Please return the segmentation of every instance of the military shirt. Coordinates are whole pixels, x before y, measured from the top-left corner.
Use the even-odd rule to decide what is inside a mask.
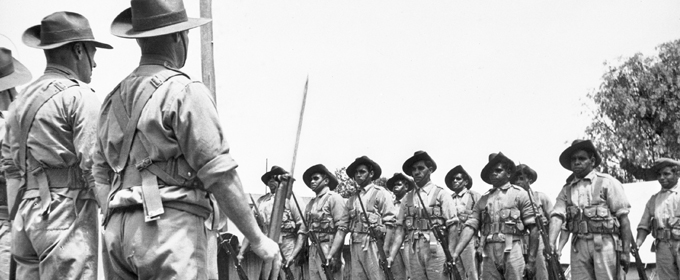
[[[669,222],[669,219],[673,218],[680,217],[680,189],[679,184],[677,184],[669,189],[662,189],[651,197],[646,204],[644,212],[637,228],[651,232],[654,230],[666,228]],[[656,229],[653,228],[652,220],[656,220]],[[677,221],[673,221],[673,223],[677,223]]]
[[[466,221],[465,225],[471,227],[476,230],[480,228],[482,221],[482,214],[485,210],[489,213],[496,213],[502,209],[515,208],[520,211],[520,218],[524,226],[533,225],[535,222],[535,215],[527,192],[523,189],[507,182],[505,185],[491,189],[482,196],[473,210],[472,216]]]
[[[77,166],[81,169],[84,179],[91,188],[94,184],[92,173],[92,152],[94,148],[96,131],[96,119],[100,102],[92,89],[84,83],[77,81],[77,76],[69,69],[59,65],[48,63],[44,75],[25,88],[15,101],[10,105],[6,131],[2,145],[2,168],[7,179],[20,179],[25,175],[24,166],[19,166],[19,147],[20,127],[14,127],[9,118],[15,118],[21,120],[31,103],[42,93],[47,81],[55,79],[68,79],[78,82],[77,86],[70,87],[53,96],[38,110],[30,129],[27,141],[27,151],[43,166],[49,168],[65,168]],[[27,190],[23,198],[38,197],[38,189]],[[68,189],[53,190],[62,193],[70,192]]]
[[[424,203],[428,208],[431,201],[435,200],[435,205],[441,206],[441,214],[445,221],[445,226],[448,227],[458,223],[458,219],[454,205],[451,191],[434,184],[431,181],[421,188],[415,188],[407,193],[402,200],[401,206],[396,221],[396,225],[404,225],[406,213],[409,213],[409,207],[413,207],[412,212],[413,210],[418,211],[417,209],[422,209],[422,205],[416,193],[418,190],[423,200]],[[440,189],[436,198],[435,196],[436,189]],[[418,234],[417,230],[413,233]]]
[[[473,208],[480,200],[481,196],[478,192],[463,188],[463,190],[457,193],[453,193],[452,196],[457,215],[460,221],[463,223],[465,222],[472,212]]]
[[[382,223],[385,225],[394,226],[396,218],[392,195],[388,190],[383,187],[375,185],[371,183],[364,188],[361,192],[361,198],[365,208],[368,212],[370,207],[367,204],[373,191],[376,191],[375,204],[373,207],[382,217]],[[350,220],[349,211],[355,210],[363,217],[361,206],[356,198],[352,199],[350,198],[344,206],[345,210],[342,217],[343,223],[349,224]],[[350,205],[349,201],[354,202],[354,205]]]
[[[326,189],[317,194],[308,204],[306,209],[309,209],[310,215],[305,214],[307,223],[313,223],[313,221],[323,216],[330,216],[333,221],[333,226],[338,229],[347,230],[347,222],[342,220],[345,210],[344,206],[345,202],[341,195],[333,191]],[[308,228],[303,223],[297,233],[307,234]]]
[[[284,205],[284,211],[282,219],[282,224],[281,226],[283,230],[281,236],[288,236],[296,233],[294,232],[287,232],[286,229],[293,229],[297,226],[301,225],[302,221],[299,212],[295,206],[291,205],[290,199],[286,199]],[[264,226],[268,228],[271,223],[271,215],[273,211],[274,203],[276,195],[272,193],[268,193],[258,198],[257,202],[257,206],[258,211],[262,216]]]
[[[136,127],[153,145],[146,148],[150,159],[154,162],[161,162],[183,158],[192,170],[177,170],[178,175],[187,178],[196,176],[202,183],[205,190],[228,187],[227,174],[238,166],[230,154],[230,149],[220,122],[215,102],[212,98],[209,90],[203,83],[190,81],[187,76],[174,76],[158,88],[148,101],[142,112]],[[109,185],[113,169],[111,164],[117,164],[124,136],[123,129],[119,126],[110,101],[104,103],[99,117],[97,149],[94,158],[95,164],[93,169],[97,184]],[[136,69],[120,83],[118,90],[126,108],[130,108],[140,94],[139,89],[145,87],[154,75],[170,67],[164,66],[162,60],[145,55]],[[204,191],[196,188],[175,186],[162,186],[159,191],[162,201],[172,201],[196,205],[206,209],[211,209],[211,204]],[[122,186],[125,188],[116,192],[109,204],[109,208],[113,208],[143,204],[141,186]],[[129,153],[133,163],[142,159],[137,155]],[[133,165],[125,168],[135,168]]]
[[[620,182],[609,175],[597,172],[593,170],[582,179],[574,178],[563,187],[557,197],[555,205],[550,216],[556,216],[565,219],[567,208],[572,203],[579,207],[585,207],[598,204],[599,199],[592,194],[594,185],[593,183],[596,177],[600,177],[602,181],[602,191],[605,195],[604,199],[606,204],[609,208],[610,212],[617,217],[628,214],[630,210],[630,205]]]

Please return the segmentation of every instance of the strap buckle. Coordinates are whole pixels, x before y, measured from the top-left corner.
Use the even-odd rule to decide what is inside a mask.
[[[135,163],[135,168],[140,172],[146,169],[153,164],[153,162],[149,157],[145,158],[141,161],[136,164]]]

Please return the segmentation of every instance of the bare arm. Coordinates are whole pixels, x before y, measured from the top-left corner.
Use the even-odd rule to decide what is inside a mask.
[[[561,255],[561,251],[564,245],[560,246],[559,251],[555,245],[558,237],[560,233],[562,228],[563,220],[558,216],[552,216],[551,220],[550,221],[550,228],[549,233],[550,243],[549,245],[555,250],[558,255]],[[562,243],[562,239],[560,239],[560,243]]]
[[[466,226],[465,227],[462,231],[460,239],[459,239],[457,245],[456,243],[455,249],[452,253],[452,256],[455,262],[457,260],[459,255],[465,248],[472,238],[475,233],[475,231],[472,227]]]

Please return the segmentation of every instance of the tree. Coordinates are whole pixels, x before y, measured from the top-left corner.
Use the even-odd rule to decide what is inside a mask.
[[[651,180],[654,176],[648,172],[648,168],[658,157],[667,157],[676,158],[680,157],[680,116],[678,112],[680,101],[680,40],[657,45],[658,55],[649,58],[637,53],[618,66],[609,65],[608,70],[603,76],[603,80],[598,90],[588,95],[596,105],[593,121],[586,129],[586,133],[601,153],[603,160],[600,169],[623,182],[630,182],[638,180]]]
[[[339,193],[343,198],[347,198],[355,194],[356,194],[356,184],[354,180],[347,175],[346,171],[346,167],[341,167],[343,168],[336,169],[334,173],[337,178],[339,182],[338,186],[335,191]],[[373,184],[385,187],[387,179],[385,177],[381,177],[373,181]]]

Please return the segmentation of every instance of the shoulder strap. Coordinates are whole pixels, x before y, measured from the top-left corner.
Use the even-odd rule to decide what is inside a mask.
[[[27,156],[27,143],[29,131],[37,113],[42,106],[49,100],[57,94],[71,87],[78,85],[77,82],[67,79],[53,79],[47,86],[45,92],[40,92],[27,108],[26,112],[21,120],[20,126],[19,149],[19,168],[24,168],[25,173],[29,170],[26,164]]]
[[[596,198],[600,201],[596,204],[600,204],[605,203],[604,191],[602,187],[603,179],[596,175],[594,179],[592,193],[593,198]]]
[[[377,185],[374,189],[374,190],[370,196],[366,204],[367,209],[365,210],[368,212],[373,212],[375,209],[375,204],[377,196],[380,190],[378,186]]]
[[[467,194],[469,195],[469,202],[470,206],[465,208],[471,209],[474,209],[474,207],[476,203],[476,201],[475,201],[473,193],[468,190]]]
[[[429,208],[434,207],[437,203],[437,198],[438,198],[440,191],[441,193],[442,188],[436,187],[435,185],[435,189],[433,195],[430,199]]]

